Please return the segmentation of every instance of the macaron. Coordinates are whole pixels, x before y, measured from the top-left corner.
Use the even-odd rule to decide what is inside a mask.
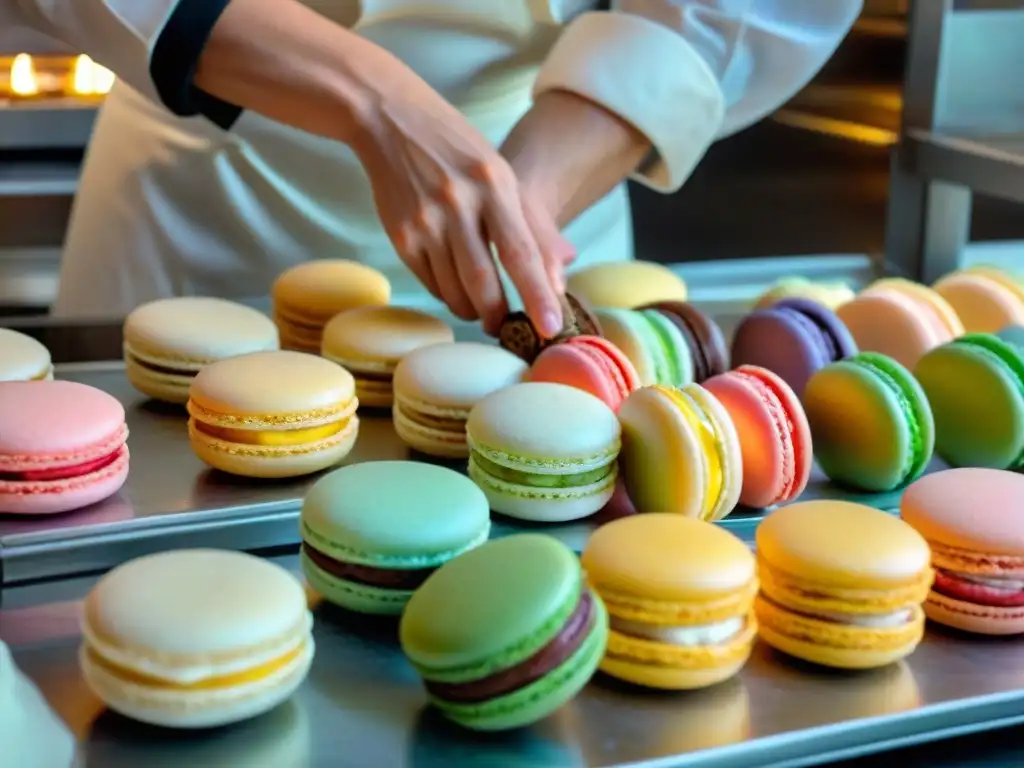
[[[192,382],[187,409],[190,416],[188,427],[191,444],[197,456],[212,467],[236,475],[258,478],[281,478],[309,474],[337,464],[348,455],[355,443],[359,424],[354,379],[343,367],[319,357],[292,351],[258,352],[219,361],[203,368]]]
[[[1000,469],[1024,469],[1024,350],[989,334],[970,334],[934,350],[919,361],[914,373],[929,401],[935,417],[936,451],[949,465],[960,467],[986,467]]]
[[[810,378],[824,366],[857,353],[857,347],[849,331],[835,313],[821,304],[806,298],[786,298],[778,301],[768,308],[757,310],[743,318],[734,333],[731,354],[732,366],[755,365],[777,373],[799,397]]]
[[[207,728],[230,724],[264,714],[288,699],[305,679],[313,657],[312,619],[301,583],[286,570],[264,559],[238,552],[197,549],[172,551],[142,557],[120,565],[101,578],[85,600],[79,660],[85,681],[94,694],[116,713],[141,722],[171,728]]]
[[[278,331],[272,320],[253,308],[217,298],[199,297],[174,297],[143,304],[128,314],[123,326],[123,351],[127,378],[135,389],[154,399],[177,404],[186,404],[191,383],[199,369],[212,362],[242,354],[279,349]]]
[[[0,382],[48,380],[53,379],[53,371],[51,355],[45,346],[30,336],[10,329],[0,328]]]
[[[660,311],[652,310],[605,309],[595,311],[603,336],[621,350],[633,364],[643,386],[658,384],[673,387],[681,386],[693,382],[695,374],[694,359],[687,337],[676,323]]]
[[[321,351],[322,356],[345,367],[355,378],[356,393],[361,407],[386,408],[393,406],[393,376],[396,366],[404,356],[418,348],[454,341],[454,332],[444,321],[423,312],[406,308],[386,306],[370,306],[345,311],[332,318],[324,328]]]
[[[465,727],[482,731],[499,731],[530,725],[545,718],[573,698],[593,676],[604,653],[608,637],[608,617],[601,599],[586,585],[577,556],[558,540],[537,534],[519,534],[489,542],[445,564],[428,578],[411,598],[401,618],[399,633],[401,648],[424,682],[429,700],[444,716]]]
[[[466,439],[466,421],[474,405],[489,394],[522,381],[528,370],[526,362],[501,347],[473,342],[453,342],[418,349],[405,356],[395,369],[393,380],[394,399],[393,420],[396,433],[408,446],[422,453],[440,458],[465,459],[470,455]]]
[[[742,456],[743,478],[739,501],[742,505],[753,508],[765,508],[796,499],[806,488],[813,463],[811,432],[802,405],[793,391],[782,378],[766,369],[753,366],[742,366],[734,370],[709,379],[703,386],[720,401],[729,414],[738,436]]]
[[[852,300],[842,305],[835,313],[849,330],[860,351],[877,352],[892,358],[905,367],[912,369],[923,355],[935,347],[956,337],[946,318],[936,311],[933,304],[920,298],[919,292],[908,291],[905,285],[889,283],[870,287]]]
[[[100,390],[84,384],[66,381],[0,382],[0,513],[27,514],[49,514],[79,509],[112,496],[124,485],[129,473],[128,429],[123,406],[117,399]]]
[[[560,300],[563,326],[560,332],[551,338],[543,338],[524,311],[510,313],[503,322],[498,333],[500,345],[528,363],[533,363],[538,355],[545,349],[579,335],[600,336],[601,331],[596,318],[584,302],[571,294],[564,294]]]
[[[743,482],[742,455],[738,433],[726,409],[711,392],[699,385],[693,384],[679,389],[658,386],[644,387],[632,393],[623,404],[618,415],[622,428],[622,445],[620,465],[628,495],[639,513],[668,512],[710,521],[720,520],[732,512],[738,502]]]
[[[319,479],[305,496],[300,517],[302,570],[311,586],[328,601],[352,611],[371,614],[399,615],[415,590],[441,565],[486,541],[490,530],[489,506],[484,493],[464,474],[441,466],[410,461],[380,461],[355,464],[335,470]]]
[[[658,312],[675,324],[685,339],[693,369],[692,382],[698,384],[713,376],[723,372],[729,368],[729,351],[721,328],[714,320],[691,304],[683,301],[662,301],[641,307],[641,311],[654,311]]]
[[[855,293],[847,284],[839,282],[813,282],[798,276],[793,276],[780,279],[760,296],[755,303],[754,309],[765,309],[784,299],[793,298],[801,298],[813,301],[831,310],[854,298]]]
[[[823,472],[832,480],[856,489],[874,492],[890,491],[915,480],[929,464],[935,447],[936,429],[931,407],[922,387],[906,369],[894,360],[883,355],[865,352],[825,367],[811,378],[803,397],[803,405],[810,427],[816,459]]]
[[[986,635],[1024,634],[1024,517],[1020,514],[1024,495],[1024,476],[1016,473],[984,468],[960,468],[929,474],[908,487],[901,498],[900,517],[925,538],[931,549],[935,580],[924,607],[927,617],[934,622],[969,632]]]
[[[1020,273],[1015,273],[1009,272],[994,266],[980,264],[964,268],[960,271],[964,273],[980,275],[988,278],[1000,284],[1012,292],[1020,299],[1024,302],[1024,281]]]
[[[992,272],[959,271],[946,276],[937,281],[933,287],[956,311],[967,333],[993,333],[1010,324],[1024,324],[1024,296],[1019,286],[1004,279],[994,278]]]
[[[621,261],[599,263],[577,270],[567,277],[567,290],[595,308],[633,308],[661,301],[685,301],[687,297],[687,288],[684,280],[669,268],[658,263],[643,261]]]
[[[629,359],[611,342],[597,336],[577,336],[545,349],[536,359],[527,376],[528,381],[564,384],[587,392],[602,400],[609,408],[617,411],[625,397],[640,386],[639,376]]]
[[[956,338],[964,334],[965,330],[962,322],[952,305],[936,291],[922,284],[900,277],[888,277],[877,280],[866,289],[865,293],[888,290],[900,293],[912,299],[930,315],[930,321],[937,327],[944,338]]]
[[[466,427],[470,456],[468,474],[485,493],[493,511],[519,519],[544,522],[562,522],[586,517],[599,511],[610,499],[614,491],[620,442],[620,427],[613,411],[598,398],[579,389],[560,384],[528,382],[514,385],[485,397],[471,410]]]
[[[588,584],[604,601],[610,621],[608,645],[599,669],[613,677],[644,686],[665,689],[696,689],[719,683],[735,675],[749,659],[758,628],[751,608],[758,589],[754,557],[747,545],[728,531],[703,521],[666,513],[651,513],[617,520],[599,528],[586,545],[581,560]]]
[[[761,522],[756,532],[756,549],[761,592],[754,604],[761,639],[776,650],[811,663],[842,669],[864,669],[885,666],[909,655],[923,639],[925,615],[921,609],[933,582],[929,548],[924,538],[899,518],[868,506],[846,502],[821,500],[793,504],[774,511]]]
[[[1000,330],[995,336],[1019,348],[1024,348],[1024,325],[1010,325]]]
[[[370,267],[354,261],[338,259],[323,259],[304,262],[285,271],[273,283],[271,293],[274,321],[279,328],[281,344],[284,348],[318,354],[321,348],[323,328],[335,314],[358,307],[387,305],[391,297],[391,286],[385,275]]]

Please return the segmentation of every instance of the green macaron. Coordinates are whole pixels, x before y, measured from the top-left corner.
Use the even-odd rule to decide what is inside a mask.
[[[495,731],[525,726],[544,718],[574,697],[592,677],[603,655],[608,637],[608,618],[602,601],[586,586],[578,557],[557,540],[538,534],[521,534],[489,542],[445,564],[425,582],[408,603],[399,628],[402,650],[423,679],[430,701],[449,719],[474,730]]]
[[[909,371],[893,359],[877,353],[865,352],[821,368],[809,381],[803,395],[803,404],[810,425],[815,456],[821,469],[830,479],[855,489],[874,492],[890,491],[907,484],[921,475],[931,460],[935,444],[935,423],[925,392]]]
[[[487,541],[490,525],[487,497],[470,479],[452,469],[424,463],[403,461],[382,461],[354,464],[329,473],[315,483],[304,499],[300,522],[302,542],[301,567],[311,587],[332,603],[360,613],[399,615],[416,589],[445,562]]]
[[[917,364],[915,373],[930,401],[936,424],[936,451],[943,459],[953,466],[1010,469],[1024,469],[1024,352],[1020,347],[989,334],[970,334],[928,352]]]

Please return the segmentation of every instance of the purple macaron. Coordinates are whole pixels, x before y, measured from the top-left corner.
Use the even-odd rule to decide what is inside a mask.
[[[765,309],[757,310],[744,318],[736,330],[731,349],[731,363],[733,368],[743,365],[755,365],[771,370],[785,380],[797,395],[801,396],[809,379],[819,370],[828,364],[856,354],[858,350],[849,330],[831,310],[813,301],[801,298],[787,298]]]

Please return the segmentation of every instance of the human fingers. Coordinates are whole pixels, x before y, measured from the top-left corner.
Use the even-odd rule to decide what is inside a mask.
[[[400,258],[430,294],[440,301],[445,301],[430,263],[423,238],[417,233],[412,225],[402,226],[396,233],[388,233],[394,247]]]
[[[458,318],[468,321],[478,320],[480,316],[463,284],[447,237],[443,210],[437,206],[430,205],[423,208],[417,218],[417,225],[428,261],[442,300]]]
[[[575,248],[560,232],[554,219],[548,212],[539,206],[533,198],[527,195],[522,195],[524,215],[537,243],[540,252],[545,263],[552,286],[559,295],[565,292],[565,268],[575,259],[576,253]]]

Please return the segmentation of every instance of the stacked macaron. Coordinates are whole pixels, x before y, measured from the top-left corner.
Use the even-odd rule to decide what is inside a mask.
[[[561,343],[550,346],[537,357],[527,376],[528,381],[557,383],[575,387],[596,396],[616,412],[624,399],[633,391],[641,386],[639,376],[630,360],[611,342],[596,336],[583,335],[570,338]]]
[[[110,497],[122,487],[128,475],[129,457],[124,408],[117,399],[98,389],[79,383],[64,381],[0,381],[0,513],[41,514],[64,512],[84,507]]]
[[[385,275],[358,262],[343,260],[315,260],[302,263],[283,272],[272,285],[273,320],[279,328],[281,344],[283,348],[318,354],[321,349],[323,328],[332,317],[341,312],[359,307],[388,305],[391,295],[391,286]]]
[[[567,279],[568,290],[593,308],[613,308],[630,309],[663,301],[682,302],[687,300],[687,288],[685,282],[669,268],[653,262],[639,261],[597,263],[573,272]]]
[[[451,469],[424,463],[401,461],[379,461],[351,465],[329,473],[316,482],[305,497],[301,513],[302,569],[311,586],[330,602],[355,612],[399,615],[413,593],[439,566],[486,541],[490,530],[489,507],[484,493],[466,476]]]
[[[335,316],[325,327],[323,332],[321,355],[345,367],[355,378],[356,393],[361,407],[391,407],[393,400],[393,381],[394,371],[401,359],[414,350],[423,347],[454,341],[453,330],[440,319],[416,310],[387,306],[383,307],[371,306],[345,311]]]
[[[598,512],[612,496],[617,475],[617,462],[620,446],[620,427],[613,411],[598,398],[582,390],[559,384],[545,383],[518,383],[485,397],[471,411],[466,426],[470,456],[468,474],[484,490],[493,511],[524,520],[551,522],[575,520]]]
[[[794,504],[777,510],[763,520],[756,532],[756,549],[761,592],[755,604],[760,638],[772,647],[794,657],[830,667],[860,669],[884,666],[910,654],[924,637],[923,605],[933,582],[929,548],[924,538],[906,523],[889,514],[867,506],[837,501],[815,501]]]
[[[50,352],[45,346],[31,337],[11,329],[0,328],[0,382],[48,380],[54,378]]]
[[[420,348],[406,355],[396,367],[393,378],[393,422],[398,436],[410,447],[425,454],[442,458],[463,459],[469,456],[466,434],[466,422],[473,407],[487,395],[522,381],[528,365],[517,356],[497,346],[472,342],[454,342]]]
[[[342,461],[353,448],[358,431],[357,402],[353,377],[341,366],[319,357],[292,351],[261,352],[225,359],[204,367],[193,380],[187,405],[189,437],[195,453],[210,466],[232,474],[257,478],[293,477],[319,471]]]
[[[186,403],[192,380],[202,367],[212,362],[238,355],[279,349],[278,330],[270,319],[258,311],[240,304],[215,298],[195,297],[179,297],[159,300],[139,306],[128,315],[123,326],[123,346],[126,374],[129,381],[137,390],[154,399],[179,404]]]
[[[1008,325],[1024,323],[1024,284],[997,268],[978,266],[955,272],[942,278],[934,284],[934,290],[952,306],[962,322],[967,333],[994,333]]]

